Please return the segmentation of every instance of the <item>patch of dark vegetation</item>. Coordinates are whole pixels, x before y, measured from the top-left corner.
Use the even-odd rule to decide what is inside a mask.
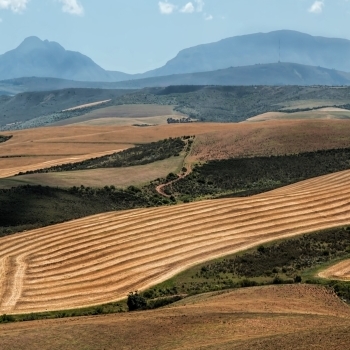
[[[139,165],[143,165],[166,159],[173,156],[177,156],[184,150],[186,143],[183,138],[177,137],[179,138],[171,138],[159,141],[141,145],[119,152],[109,155],[90,159],[75,163],[69,163],[48,168],[33,171],[29,171],[24,174],[56,172],[93,169],[102,168],[107,168],[126,167]],[[18,175],[23,175],[23,173],[19,173]]]
[[[194,92],[201,90],[206,86],[190,85],[184,85],[182,86],[170,86],[166,87],[157,93],[159,95],[179,94]]]
[[[310,283],[321,283],[334,289],[338,296],[350,302],[350,282],[332,281],[317,279],[311,279],[307,276],[307,272],[330,262],[350,258],[350,227],[342,227],[328,230],[263,245],[245,252],[239,253],[199,265],[188,270],[167,281],[145,291],[141,294],[146,300],[177,295],[193,295],[213,291],[236,288],[275,284]]]
[[[174,295],[167,297],[162,297],[154,299],[147,298],[143,295],[137,292],[131,292],[129,293],[127,301],[128,311],[137,311],[155,309],[171,304],[182,299],[183,299],[183,297],[179,295]]]
[[[24,322],[38,320],[42,320],[73,317],[88,316],[127,312],[126,302],[124,300],[122,301],[109,303],[101,305],[94,306],[83,308],[66,310],[45,312],[37,313],[24,314],[12,315],[0,315],[0,323],[20,322]]]
[[[291,113],[303,112],[307,112],[309,111],[322,109],[328,107],[326,106],[318,106],[320,107],[307,108],[303,108],[289,109],[285,109],[280,111],[286,113],[292,114]]]
[[[229,193],[233,196],[245,196],[260,193],[269,190],[307,179],[340,171],[345,170],[350,168],[350,149],[335,149],[331,150],[324,150],[293,155],[264,157],[246,158],[210,161],[205,164],[194,166],[192,173],[169,186],[165,188],[166,193],[185,199],[191,199],[202,196],[218,196]]]
[[[7,136],[3,135],[0,135],[0,143],[6,142],[6,141],[10,140],[13,136],[11,135]]]
[[[150,191],[146,188],[142,190],[132,185],[126,189],[118,189],[113,186],[106,186],[102,188],[95,188],[80,186],[67,189],[27,185],[0,190],[0,236],[3,236],[22,231],[46,226],[104,212],[111,211],[173,204],[174,202],[170,199],[162,197],[154,191]]]

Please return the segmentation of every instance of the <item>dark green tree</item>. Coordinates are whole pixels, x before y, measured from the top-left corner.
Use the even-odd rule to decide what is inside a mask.
[[[136,292],[130,292],[128,296],[127,303],[128,309],[129,311],[142,310],[146,309],[147,305],[147,302],[145,298],[138,293],[138,291],[134,291]]]

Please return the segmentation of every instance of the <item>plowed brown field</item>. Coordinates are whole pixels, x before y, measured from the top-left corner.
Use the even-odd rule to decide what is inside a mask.
[[[153,208],[101,214],[0,239],[1,248],[0,257],[0,313],[21,313],[70,308],[102,303],[123,298],[131,291],[145,288],[168,278],[192,265],[254,246],[272,240],[350,223],[350,170],[299,183],[267,193],[248,198],[211,200],[170,207]]]
[[[348,306],[340,301],[332,292],[321,287],[305,285],[282,285],[265,287],[248,288],[227,292],[221,294],[213,293],[189,298],[176,305],[156,310],[114,315],[16,323],[1,326],[0,339],[0,348],[8,350],[65,349],[83,350],[90,349],[153,349],[165,350],[172,349],[241,349],[289,350],[300,349],[348,349],[350,338],[350,311]]]

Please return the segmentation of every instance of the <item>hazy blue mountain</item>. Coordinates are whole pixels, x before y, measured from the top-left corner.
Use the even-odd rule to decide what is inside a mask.
[[[252,68],[242,71],[231,71],[214,73],[210,76],[179,76],[169,79],[164,76],[202,72],[211,72],[236,67],[260,65],[277,63],[281,58],[281,62],[290,62],[303,65],[328,68],[346,72],[350,72],[350,40],[316,37],[298,32],[285,30],[268,33],[253,34],[228,38],[215,43],[201,45],[183,50],[163,67],[141,74],[132,75],[120,72],[106,71],[95,63],[88,57],[76,52],[66,50],[56,42],[43,41],[36,37],[30,37],[26,39],[15,49],[0,56],[0,80],[28,77],[46,77],[88,82],[114,82],[156,77],[165,77],[158,81],[149,80],[152,85],[165,85],[167,80],[171,84],[196,84],[200,79],[205,84],[223,84],[227,85],[238,84],[265,84],[270,85],[277,80],[276,84],[293,84],[299,81],[303,84],[316,84],[324,82],[329,85],[339,85],[341,81],[340,77],[328,72],[315,71],[311,74],[310,68],[305,69],[310,71],[310,80],[305,72],[298,81],[298,74],[288,73],[291,80],[287,79],[287,70],[279,73],[285,75],[280,79],[263,74],[261,66],[259,73],[260,78],[249,77],[249,72]],[[138,82],[121,84],[125,86],[136,87]],[[7,89],[0,88],[0,93],[6,93]],[[145,86],[144,82],[140,82],[140,86]],[[227,73],[228,77],[222,76]]]
[[[14,95],[21,92],[38,91],[46,91],[73,88],[116,89],[139,89],[147,87],[164,87],[172,85],[244,85],[320,85],[330,85],[328,86],[350,85],[350,73],[323,68],[290,63],[274,63],[230,68],[208,72],[169,75],[165,76],[139,79],[117,82],[81,82],[65,80],[53,78],[22,78],[0,81],[0,94]]]
[[[291,62],[306,65],[323,67],[343,71],[350,72],[350,40],[320,37],[316,37],[295,31],[283,30],[267,33],[261,33],[232,37],[213,43],[196,46],[180,51],[176,57],[167,62],[165,66],[146,73],[142,77],[161,76],[175,74],[199,72],[212,71],[231,67],[246,66],[257,64],[277,63],[279,59],[283,62]]]
[[[113,88],[126,88],[163,87],[171,85],[305,85],[350,85],[350,73],[343,72],[319,67],[309,66],[292,63],[274,63],[272,64],[265,64],[230,68],[208,72],[168,75],[159,77],[155,77],[112,83]]]
[[[56,42],[43,41],[36,37],[28,37],[15,49],[7,52],[0,56],[0,80],[34,76],[39,77],[44,77],[57,78],[81,81],[116,81],[130,78],[129,74],[118,72],[110,72],[105,70],[92,61],[90,58],[78,52],[68,51]]]

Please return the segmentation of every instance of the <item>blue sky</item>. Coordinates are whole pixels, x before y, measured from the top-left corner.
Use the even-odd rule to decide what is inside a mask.
[[[204,43],[212,42],[232,36],[283,29],[291,29],[315,35],[350,39],[350,0],[190,0],[32,0],[0,0],[0,54],[17,47],[27,36],[35,35],[40,38],[58,42],[67,49],[80,52],[87,55],[104,68],[132,73],[142,72],[162,66],[182,49]]]

